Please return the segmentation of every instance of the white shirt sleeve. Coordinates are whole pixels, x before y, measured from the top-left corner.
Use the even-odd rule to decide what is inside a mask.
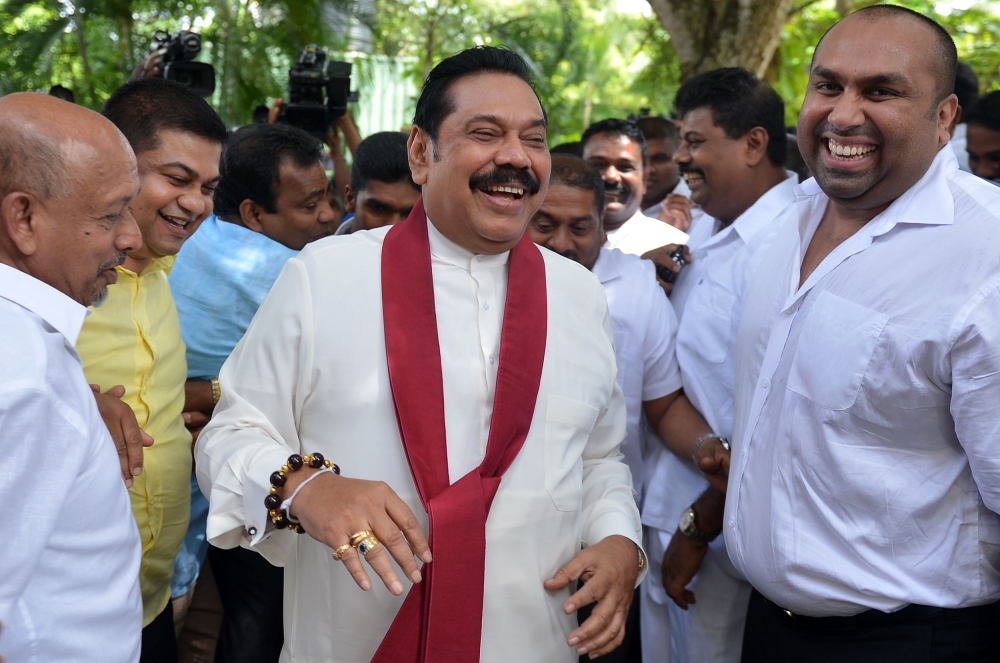
[[[650,264],[650,283],[648,325],[644,340],[644,362],[642,398],[644,402],[661,398],[680,389],[683,385],[676,353],[676,341],[678,326],[678,321],[673,308],[657,283]]]
[[[0,394],[0,485],[0,504],[5,505],[0,514],[0,530],[6,543],[0,558],[0,623],[9,625],[53,531],[60,521],[60,516],[79,469],[80,454],[93,445],[82,430],[66,419],[76,413],[66,411],[66,404],[57,402],[53,393],[40,389],[16,388]]]
[[[977,295],[969,307],[969,315],[957,330],[958,335],[950,354],[952,366],[952,394],[950,410],[955,423],[956,434],[968,457],[973,476],[984,504],[992,511],[1000,514],[1000,455],[996,452],[1000,444],[1000,420],[997,416],[997,409],[1000,404],[1000,322],[997,317],[1000,306],[1000,277],[994,277]]]
[[[282,566],[296,534],[286,531],[275,535],[263,501],[270,489],[269,476],[284,464],[291,453],[303,453],[297,431],[297,422],[303,401],[307,396],[313,350],[313,332],[310,289],[304,263],[293,257],[287,263],[242,339],[224,365],[219,376],[222,396],[210,422],[199,436],[196,447],[196,468],[199,485],[211,502],[206,535],[213,546],[230,549],[244,543],[255,548],[273,564]]]
[[[607,405],[599,414],[582,455],[583,467],[582,543],[586,547],[613,535],[624,535],[642,549],[642,528],[633,492],[629,468],[623,461],[620,446],[625,434],[626,411],[624,396],[615,379],[611,375],[613,384]],[[602,295],[600,301],[603,308],[603,326],[609,342],[613,344],[613,334],[605,300]],[[636,586],[645,577],[645,567],[637,578]]]

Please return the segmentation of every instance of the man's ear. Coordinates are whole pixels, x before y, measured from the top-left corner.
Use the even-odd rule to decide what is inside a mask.
[[[414,126],[407,141],[408,159],[413,181],[420,187],[427,183],[427,175],[430,163],[434,158],[434,146],[433,141],[427,133],[418,126]]]
[[[356,213],[355,204],[356,206],[356,195],[349,183],[345,187],[344,199],[346,211],[353,214]]]
[[[42,213],[39,202],[33,194],[25,192],[11,192],[0,201],[0,231],[7,235],[10,241],[22,255],[29,256],[34,255],[38,248],[38,227],[42,219]]]
[[[939,135],[939,143],[942,144],[949,141],[953,136],[955,128],[960,120],[962,111],[956,95],[951,94],[939,103],[937,112]]]
[[[769,137],[767,131],[762,127],[758,126],[751,129],[744,137],[746,148],[746,164],[751,167],[756,167],[763,159],[767,158],[767,153],[769,142]]]
[[[240,205],[239,209],[242,222],[246,227],[255,232],[263,234],[264,232],[263,225],[260,220],[260,216],[261,210],[257,203],[250,199],[245,199]]]

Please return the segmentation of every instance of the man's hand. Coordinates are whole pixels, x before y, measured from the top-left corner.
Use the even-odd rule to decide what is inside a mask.
[[[676,275],[681,271],[681,266],[669,256],[681,245],[677,244],[670,244],[658,249],[645,253],[642,258],[651,260],[657,266],[657,282],[668,296],[672,293],[673,284],[666,281],[661,278],[660,273],[663,270],[668,270]],[[685,246],[682,256],[682,260],[685,265],[691,263],[693,259],[687,246]]]
[[[723,447],[721,441],[716,438],[708,438],[701,444],[693,458],[695,464],[714,488],[722,493],[726,493],[730,466],[731,452]]]
[[[567,643],[576,650],[579,655],[588,654],[592,658],[605,655],[618,647],[624,639],[624,626],[632,600],[635,583],[639,570],[639,554],[636,545],[626,537],[617,535],[608,537],[596,544],[583,549],[551,579],[543,584],[548,591],[560,590],[581,579],[586,583],[564,603],[564,611],[569,615],[584,606],[597,602],[590,617],[568,636]]]
[[[267,123],[271,124],[278,123],[280,117],[280,113],[284,103],[283,98],[276,98],[273,102],[268,112]]]
[[[139,427],[135,415],[129,406],[120,399],[125,393],[125,387],[119,384],[102,394],[98,385],[91,384],[100,414],[107,427],[118,452],[123,479],[127,489],[133,486],[133,477],[141,474],[143,463],[143,448],[153,445],[153,438]]]
[[[132,82],[146,78],[156,77],[162,71],[162,58],[166,53],[166,49],[160,49],[147,55],[133,71],[129,78],[128,82]]]
[[[686,233],[691,226],[692,218],[692,204],[690,200],[683,195],[670,193],[666,198],[658,218],[662,221]]]
[[[686,588],[700,569],[709,547],[707,543],[690,539],[678,530],[674,534],[665,553],[661,569],[663,585],[667,594],[680,608],[687,610],[690,605],[696,603],[696,598],[693,592]]]
[[[291,507],[291,515],[299,520],[307,533],[333,550],[350,543],[352,534],[371,529],[380,543],[363,558],[379,576],[393,595],[403,594],[404,587],[392,567],[388,554],[392,556],[412,582],[419,583],[422,579],[414,554],[426,563],[433,561],[425,536],[416,517],[406,504],[383,482],[352,479],[328,473],[313,480],[298,493]],[[341,560],[364,592],[371,588],[371,581],[361,562],[362,556],[354,547],[348,547]],[[284,500],[303,481],[315,472],[304,468],[291,474],[279,494]]]

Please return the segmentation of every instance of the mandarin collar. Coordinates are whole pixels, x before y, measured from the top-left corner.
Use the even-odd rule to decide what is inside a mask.
[[[509,258],[509,251],[494,255],[486,255],[476,254],[450,240],[442,234],[428,218],[428,237],[432,256],[448,263],[469,271],[481,269],[488,269],[506,264]]]

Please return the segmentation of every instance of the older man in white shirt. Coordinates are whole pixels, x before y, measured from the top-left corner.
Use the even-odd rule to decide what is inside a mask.
[[[142,613],[138,583],[140,544],[115,450],[74,347],[89,305],[101,303],[127,251],[141,246],[141,235],[128,207],[139,186],[135,158],[123,136],[107,119],[81,107],[44,95],[16,94],[0,99],[0,321],[0,500],[4,505],[0,521],[5,543],[0,559],[0,658],[9,663],[64,661],[91,663],[138,661]]]
[[[625,411],[616,376],[611,330],[601,285],[580,266],[538,249],[522,234],[548,186],[549,166],[544,113],[532,89],[526,64],[508,50],[480,47],[448,58],[432,70],[418,103],[408,149],[413,177],[423,188],[423,199],[408,220],[394,227],[319,241],[291,259],[220,375],[223,398],[196,446],[199,482],[210,498],[208,537],[216,546],[250,546],[285,568],[285,643],[281,661],[472,663],[518,660],[575,661],[578,654],[603,655],[619,645],[633,590],[644,569],[639,516],[619,447],[625,428]],[[593,615],[577,628],[575,611],[596,600]],[[363,561],[378,574],[389,591],[374,591]],[[405,597],[398,570],[414,583]],[[344,471],[341,477],[323,467],[332,460]]]
[[[958,170],[948,139],[957,104],[952,93],[957,53],[949,35],[929,18],[899,7],[873,6],[851,15],[832,28],[816,49],[797,133],[803,155],[816,177],[799,188],[798,214],[779,234],[750,287],[737,342],[734,442],[725,517],[725,537],[732,560],[756,588],[749,605],[743,660],[748,662],[837,661],[996,661],[1000,587],[1000,460],[996,411],[1000,395],[1000,195],[992,186]],[[948,255],[942,276],[927,270]]]
[[[652,469],[643,517],[653,568],[643,588],[643,658],[676,663],[739,662],[750,585],[731,566],[721,534],[724,485],[714,489],[690,459],[696,446],[729,438],[732,433],[735,334],[742,311],[746,288],[762,254],[794,207],[797,175],[785,171],[784,104],[779,96],[750,72],[739,68],[724,68],[698,75],[679,88],[675,101],[681,129],[681,145],[674,157],[683,175],[693,181],[692,194],[706,213],[691,228],[689,263],[677,277],[670,299],[680,318],[677,351],[685,392],[660,421],[659,434],[673,453],[664,453]]]
[[[549,189],[544,202],[529,224],[528,233],[534,242],[587,267],[600,279],[607,297],[615,343],[619,385],[624,393],[627,415],[626,436],[621,449],[630,468],[638,504],[643,504],[647,468],[664,449],[662,442],[647,443],[642,433],[647,422],[655,427],[680,393],[680,375],[675,354],[677,320],[669,303],[654,279],[653,265],[636,257],[605,246],[601,219],[604,208],[604,185],[598,172],[580,159],[565,155],[554,155]],[[609,657],[609,661],[629,662],[641,658],[638,600],[637,594],[627,627],[626,644]]]
[[[645,216],[640,208],[645,189],[645,171],[647,163],[647,150],[645,138],[634,121],[611,118],[592,124],[584,133],[581,140],[583,159],[599,171],[604,182],[606,202],[603,222],[609,247],[641,257],[668,244],[686,244],[687,234],[665,222]]]

